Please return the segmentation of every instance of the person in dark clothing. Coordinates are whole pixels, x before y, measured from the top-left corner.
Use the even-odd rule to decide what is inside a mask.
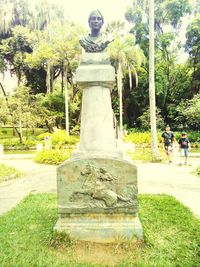
[[[187,165],[188,158],[190,146],[190,142],[188,138],[187,139],[187,134],[184,132],[183,132],[180,139],[179,140],[179,146],[181,150],[181,156],[184,160],[184,164]],[[181,165],[182,165],[182,163],[178,164]]]
[[[171,126],[167,125],[164,132],[162,133],[163,143],[166,154],[168,157],[169,163],[173,162],[171,161],[171,157],[173,150],[173,144],[175,137],[174,138],[174,134],[171,130],[170,132],[170,127]]]

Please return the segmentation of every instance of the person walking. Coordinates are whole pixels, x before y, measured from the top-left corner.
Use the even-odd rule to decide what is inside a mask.
[[[170,164],[171,162],[172,164],[172,158],[171,160],[173,149],[173,143],[175,139],[174,133],[170,130],[170,126],[168,125],[166,125],[165,130],[162,134],[164,148]]]
[[[190,142],[188,138],[187,137],[187,133],[185,132],[184,131],[181,135],[181,139],[180,137],[178,144],[179,142],[179,146],[181,151],[181,159],[185,160],[184,161],[184,164],[187,165],[188,157],[189,156]],[[179,165],[182,165],[182,163],[181,161]]]

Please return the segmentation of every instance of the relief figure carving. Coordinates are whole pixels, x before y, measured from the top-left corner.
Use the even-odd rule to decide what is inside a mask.
[[[114,176],[108,172],[107,172],[105,168],[98,168],[90,164],[88,164],[80,173],[83,178],[84,176],[82,187],[78,190],[74,191],[70,197],[70,201],[73,202],[86,201],[89,207],[105,207],[103,208],[109,207],[126,206],[131,204],[132,200],[130,195],[127,197],[117,193],[116,188],[117,177]]]

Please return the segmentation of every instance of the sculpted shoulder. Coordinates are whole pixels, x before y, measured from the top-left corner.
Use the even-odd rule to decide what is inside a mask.
[[[110,43],[114,40],[114,37],[110,34],[105,33],[101,33],[97,38],[92,38],[90,34],[89,34],[86,36],[82,36],[79,41],[81,46],[83,47],[86,52],[93,52],[91,53],[98,52],[102,52],[108,45]]]

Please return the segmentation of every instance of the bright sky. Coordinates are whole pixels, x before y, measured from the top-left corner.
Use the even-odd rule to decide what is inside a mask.
[[[78,22],[87,27],[88,25],[87,21],[89,15],[91,11],[95,9],[99,9],[102,14],[104,18],[105,24],[111,21],[116,20],[124,21],[125,20],[124,15],[127,7],[131,5],[133,1],[134,0],[57,0],[57,3],[62,3],[65,9],[66,15],[69,19],[75,22]]]

